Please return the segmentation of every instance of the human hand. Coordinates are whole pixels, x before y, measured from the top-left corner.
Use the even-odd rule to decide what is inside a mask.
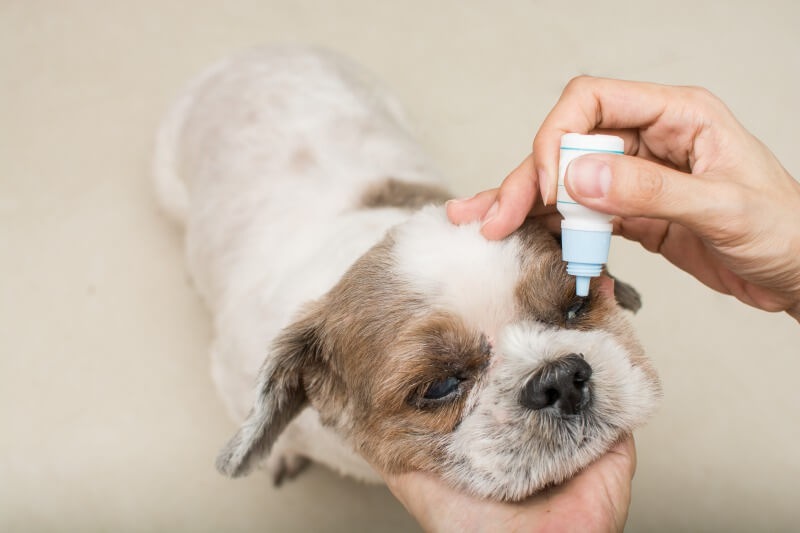
[[[392,492],[426,531],[444,532],[519,531],[597,532],[622,531],[627,517],[631,494],[631,482],[636,468],[636,455],[633,436],[626,436],[608,452],[567,482],[540,492],[520,502],[510,503],[485,500],[459,492],[431,475],[417,472],[385,477],[386,482]]]
[[[549,214],[552,226],[555,208],[547,207],[555,201],[560,138],[565,132],[615,134],[625,139],[625,156],[591,154],[572,161],[564,182],[573,199],[593,209],[616,215],[614,232],[642,244],[648,250],[660,254],[713,289],[731,295],[748,304],[767,311],[786,311],[800,322],[800,184],[792,178],[766,146],[746,131],[721,101],[704,89],[582,77],[572,80],[534,138],[532,154],[506,178],[500,188],[484,192],[471,199],[448,203],[448,214],[454,223],[483,219],[482,233],[489,239],[503,238],[519,226],[532,209],[534,214]]]

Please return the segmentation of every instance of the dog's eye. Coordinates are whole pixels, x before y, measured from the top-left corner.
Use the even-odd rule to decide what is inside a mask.
[[[461,380],[453,376],[449,376],[449,377],[436,381],[430,384],[422,397],[427,400],[440,400],[445,398],[457,391]]]
[[[568,307],[565,313],[565,318],[567,326],[568,326],[579,317],[583,313],[587,298],[578,298]]]

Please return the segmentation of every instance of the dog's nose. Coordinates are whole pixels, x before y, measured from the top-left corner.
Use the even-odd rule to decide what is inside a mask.
[[[587,406],[591,398],[588,382],[592,374],[592,368],[580,354],[569,354],[543,368],[534,375],[523,388],[520,401],[523,406],[535,410],[551,408],[564,415],[573,415],[578,413]]]

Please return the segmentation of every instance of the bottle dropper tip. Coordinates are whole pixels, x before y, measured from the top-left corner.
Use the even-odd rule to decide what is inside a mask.
[[[576,276],[576,292],[577,296],[583,297],[588,296],[589,292],[590,283],[591,277],[585,276]]]

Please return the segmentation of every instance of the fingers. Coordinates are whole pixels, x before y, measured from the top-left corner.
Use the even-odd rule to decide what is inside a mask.
[[[616,130],[613,134],[623,136],[627,153],[635,153],[638,148],[637,131],[655,122],[664,112],[669,101],[668,93],[675,88],[655,84],[596,78],[582,76],[572,79],[565,88],[559,100],[543,122],[533,142],[533,154],[536,161],[541,195],[546,205],[556,201],[558,158],[561,135],[567,133],[592,133],[599,129]]]
[[[632,434],[628,434],[621,439],[617,444],[610,449],[608,453],[610,460],[617,461],[620,466],[620,471],[627,476],[629,480],[633,480],[637,464],[637,458],[634,438]]]
[[[534,172],[533,158],[530,154],[518,167],[507,176],[499,189],[490,189],[466,200],[454,200],[447,203],[447,213],[450,220],[458,225],[480,220],[482,224],[481,232],[487,238],[492,240],[505,238],[522,224],[524,220],[530,213],[543,214],[555,213],[555,208],[549,207],[545,208],[538,197],[538,180]]]
[[[477,194],[471,198],[460,200],[451,200],[447,202],[446,207],[447,215],[451,222],[458,224],[464,224],[483,219],[484,217],[495,202],[498,195],[498,189],[494,188]]]
[[[662,220],[635,217],[637,218],[618,219],[616,232],[627,239],[638,242],[648,251],[661,254],[675,266],[691,274],[697,279],[709,287],[723,294],[731,294],[730,288],[720,276],[721,272],[718,263],[718,257],[694,232],[679,224]]]
[[[574,79],[568,84],[557,103],[543,123],[534,140],[532,154],[506,178],[500,188],[482,193],[468,200],[448,204],[448,215],[452,221],[459,224],[479,220],[483,222],[481,232],[489,239],[504,238],[517,228],[532,210],[542,212],[536,208],[540,198],[543,206],[554,205],[556,198],[559,149],[561,136],[566,133],[606,133],[621,136],[624,140],[626,153],[689,171],[691,162],[697,162],[693,144],[701,131],[712,123],[731,119],[724,105],[710,93],[700,89],[587,77],[583,76]],[[641,216],[658,216],[665,212],[671,213],[672,220],[680,220],[684,198],[667,196],[650,200],[615,202],[613,190],[608,201],[593,200],[585,206],[605,206],[606,212],[622,215],[629,211]],[[638,188],[644,194],[656,192],[651,187],[660,187],[659,175],[651,172],[642,177]],[[694,206],[688,206],[686,213],[698,213]],[[657,208],[661,210],[645,212],[644,208]],[[680,200],[677,204],[669,205],[669,200]]]
[[[413,472],[405,474],[386,476],[385,482],[392,493],[425,530],[440,530],[439,524],[450,516],[450,507],[457,504],[463,496],[456,493],[447,485],[428,475],[417,472]]]
[[[519,227],[532,209],[538,195],[538,179],[535,174],[532,155],[529,155],[519,166],[506,177],[499,190],[496,202],[487,213],[483,220],[481,231],[486,238],[492,240],[504,238]]]
[[[679,223],[702,234],[708,234],[710,214],[715,214],[727,204],[718,200],[728,191],[722,183],[687,174],[637,157],[593,154],[575,159],[568,168],[565,183],[568,191],[575,200],[591,209],[624,217],[639,217],[658,218]]]

